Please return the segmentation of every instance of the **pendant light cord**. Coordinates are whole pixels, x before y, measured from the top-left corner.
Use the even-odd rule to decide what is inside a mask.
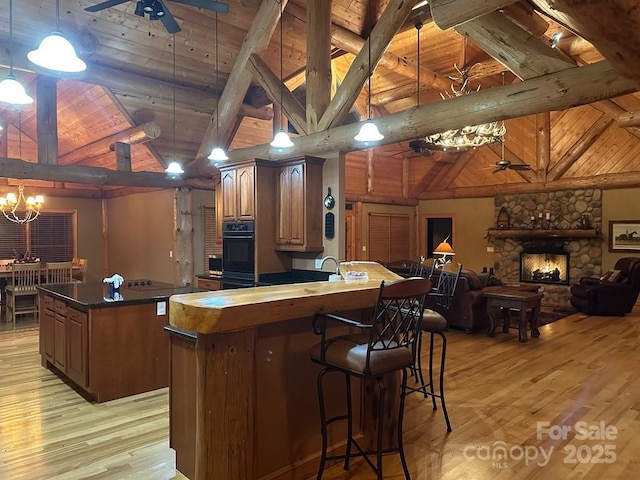
[[[280,61],[280,78],[281,82],[280,87],[280,116],[279,121],[281,129],[284,131],[283,120],[282,122],[283,111],[283,91],[284,87],[283,68],[283,0],[279,0],[280,6]]]
[[[220,145],[219,128],[219,105],[220,97],[219,86],[218,53],[218,13],[216,10],[215,15],[215,63],[216,81],[215,88],[217,100],[216,103],[216,144]]]
[[[367,97],[368,119],[369,121],[371,118],[371,78],[372,74],[371,63],[371,41],[373,26],[370,25],[369,37],[367,41],[368,47],[368,93]],[[371,23],[371,9],[369,4],[367,14],[369,18],[369,22]]]
[[[19,157],[22,161],[22,112],[20,109],[18,113],[19,121]]]
[[[416,102],[416,106],[420,106],[420,31],[423,25],[420,21],[415,22],[415,27],[417,31],[417,69],[416,67],[417,73],[417,81]]]
[[[172,53],[173,69],[172,76],[173,74],[172,95],[173,125],[173,152],[174,160],[177,160],[176,155],[176,51],[175,32],[172,35],[172,42],[173,46]]]
[[[12,9],[13,0],[9,0],[9,15],[10,27],[9,31],[10,35],[9,43],[10,59],[10,70],[9,74],[13,76],[13,7]]]
[[[60,31],[60,30],[59,23],[60,25],[59,16],[59,0],[56,0],[56,31]]]

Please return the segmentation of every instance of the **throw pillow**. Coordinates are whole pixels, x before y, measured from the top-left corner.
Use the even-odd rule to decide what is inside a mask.
[[[613,272],[613,270],[610,270],[606,272],[600,277],[600,281],[603,282],[607,282],[609,278]]]
[[[608,278],[607,281],[611,283],[616,283],[620,280],[621,276],[621,274],[620,270],[613,270],[611,274]]]

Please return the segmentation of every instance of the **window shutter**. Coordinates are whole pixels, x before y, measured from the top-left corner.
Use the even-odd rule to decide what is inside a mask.
[[[48,212],[41,213],[38,219],[28,225],[29,233],[29,248],[32,256],[39,257],[42,262],[71,261],[74,255],[74,213],[57,213]]]
[[[210,205],[203,205],[202,209],[203,215],[203,228],[204,238],[203,242],[204,248],[204,271],[206,272],[209,268],[208,260],[209,256],[216,253],[216,237],[217,233],[216,214],[215,208]]]

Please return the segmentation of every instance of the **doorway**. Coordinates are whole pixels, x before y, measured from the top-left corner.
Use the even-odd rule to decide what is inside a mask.
[[[424,249],[419,253],[427,257],[433,257],[433,251],[440,243],[446,239],[449,244],[455,249],[454,238],[454,218],[451,216],[425,216],[423,220],[423,232],[424,232],[422,245]]]

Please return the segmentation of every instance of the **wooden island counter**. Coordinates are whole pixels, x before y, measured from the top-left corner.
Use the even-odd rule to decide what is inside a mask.
[[[381,280],[394,281],[402,278],[374,262],[348,262],[339,265],[343,277],[348,270],[367,271],[369,281],[314,282],[299,284],[269,286],[172,296],[170,300],[170,324],[177,329],[195,333],[195,465],[192,472],[181,472],[196,479],[303,479],[317,469],[321,442],[316,387],[316,378],[320,368],[310,361],[310,350],[320,339],[311,331],[311,318],[318,312],[347,312],[356,319],[375,305]],[[343,380],[336,377],[336,390],[343,386]],[[338,406],[344,401],[341,394],[335,401]],[[331,441],[337,444],[343,441],[342,437]],[[178,459],[182,453],[176,449]]]

